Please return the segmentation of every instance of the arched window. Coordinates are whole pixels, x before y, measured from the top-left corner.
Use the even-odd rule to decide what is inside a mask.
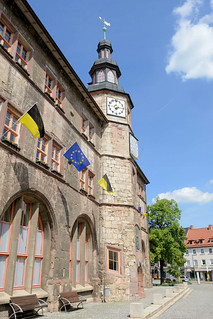
[[[30,289],[33,287],[41,287],[42,266],[43,258],[44,234],[42,222],[39,211],[39,203],[33,203],[25,198],[17,198],[10,206],[0,220],[0,290],[4,290],[8,291],[12,294],[13,289]],[[9,278],[14,278],[13,283]]]
[[[85,283],[89,282],[88,281],[88,242],[87,235],[86,233],[85,240]]]
[[[38,221],[37,229],[36,242],[35,255],[34,268],[33,283],[33,287],[39,287],[41,283],[41,273],[42,269],[43,253],[43,245],[44,239],[43,228],[40,216],[39,214]]]
[[[73,285],[77,284],[81,284],[83,286],[88,283],[91,276],[92,264],[92,240],[90,230],[88,225],[86,221],[82,220],[78,220],[74,225],[72,231],[71,237],[70,254],[70,268],[69,266],[70,271],[69,276],[72,281]]]
[[[99,83],[100,82],[104,82],[105,80],[105,75],[103,70],[102,70],[98,72],[97,77],[97,82]]]
[[[140,250],[140,242],[139,233],[139,229],[137,225],[135,227],[135,238],[136,246],[136,250]]]
[[[4,289],[5,278],[8,258],[9,254],[9,245],[10,241],[11,225],[13,219],[14,207],[14,202],[8,209],[4,215],[0,220],[0,290]]]
[[[110,71],[108,71],[107,76],[107,80],[112,83],[116,82],[115,81],[115,78],[113,73],[110,69]]]
[[[14,288],[24,288],[25,278],[26,266],[26,262],[28,255],[29,232],[30,228],[30,222],[32,210],[32,203],[29,202],[25,200],[22,203],[22,208],[20,224],[19,233],[18,245],[17,252],[17,256],[15,270],[14,284]]]

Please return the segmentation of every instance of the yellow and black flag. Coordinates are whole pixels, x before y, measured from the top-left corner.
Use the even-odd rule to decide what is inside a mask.
[[[20,117],[18,121],[22,123],[32,134],[34,138],[40,138],[44,137],[44,133],[45,134],[43,121],[37,106],[35,103],[22,117]]]
[[[98,182],[100,186],[104,189],[110,194],[111,194],[112,196],[113,192],[111,185],[107,176],[107,174],[105,174]]]

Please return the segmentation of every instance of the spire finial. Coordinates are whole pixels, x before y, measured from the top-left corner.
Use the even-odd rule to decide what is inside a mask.
[[[106,39],[106,30],[107,30],[106,26],[110,26],[111,24],[104,19],[106,18],[102,19],[100,16],[99,19],[103,22],[104,26],[102,30],[103,30],[104,34],[104,39]]]

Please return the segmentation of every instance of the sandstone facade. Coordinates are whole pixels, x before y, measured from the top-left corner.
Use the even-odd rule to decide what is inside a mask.
[[[5,0],[0,1],[0,25],[2,32],[0,40],[0,135],[8,125],[10,134],[1,136],[0,147],[1,166],[0,171],[0,291],[1,316],[5,315],[10,296],[35,293],[42,298],[48,298],[50,311],[58,311],[58,294],[63,291],[76,290],[90,300],[101,300],[104,288],[109,288],[108,300],[135,299],[144,296],[144,287],[151,286],[147,216],[142,216],[146,211],[146,189],[147,179],[129,152],[129,133],[132,133],[131,114],[131,101],[126,93],[122,98],[126,101],[128,116],[118,121],[107,115],[105,105],[107,96],[121,97],[117,92],[102,91],[89,93],[68,62],[25,0],[16,0],[12,3]],[[10,126],[8,117],[20,118],[35,102],[37,104],[44,122],[46,143],[45,160],[46,166],[37,160],[38,154],[38,139],[34,139],[29,131],[22,125]],[[90,162],[83,177],[63,155],[68,148],[76,142]],[[106,172],[114,191],[113,195],[109,194],[96,183]],[[108,251],[115,252],[114,258],[119,257],[119,270],[109,268]],[[24,57],[24,47],[27,52],[26,65],[20,65],[21,61],[17,53],[19,44]],[[58,149],[58,170],[53,170],[53,152]],[[47,74],[51,79],[51,94],[45,93]],[[13,129],[16,135],[14,144],[10,133]],[[62,105],[58,104],[58,90],[60,90]],[[85,126],[82,126],[83,117]]]

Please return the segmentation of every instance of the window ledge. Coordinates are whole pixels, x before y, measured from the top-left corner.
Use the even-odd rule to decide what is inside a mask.
[[[2,142],[9,146],[17,151],[20,151],[21,149],[21,147],[17,144],[13,142],[8,139],[3,137],[1,140],[2,140]]]
[[[85,189],[81,188],[80,191],[82,193],[85,195],[89,194],[88,193]]]
[[[8,304],[10,299],[10,295],[9,295],[6,293],[2,291],[1,293],[0,291],[0,304]]]
[[[59,110],[65,114],[65,112],[62,107],[58,104],[56,104],[56,106]]]
[[[95,145],[90,139],[89,142],[94,148],[95,146]]]
[[[37,164],[40,165],[48,170],[50,169],[49,165],[44,162],[40,161],[36,161]]]
[[[82,132],[82,136],[87,140],[88,140],[88,138],[86,134]]]
[[[17,65],[29,76],[30,76],[30,73],[18,62],[16,62]]]
[[[119,273],[107,270],[106,273],[107,274],[113,276],[122,278],[124,275]]]
[[[72,291],[82,292],[91,291],[94,289],[93,286],[92,286],[88,284],[84,285],[86,286],[79,285],[81,284],[76,284],[76,287],[72,287]]]
[[[55,101],[53,97],[51,97],[51,96],[48,92],[44,92],[45,95],[54,103],[55,103]]]
[[[90,194],[89,193],[88,197],[95,200],[96,198],[94,195]]]
[[[31,294],[26,291],[27,290],[21,289],[14,289],[13,292],[13,296],[17,297],[15,296],[22,296],[29,295]]]
[[[0,46],[4,51],[5,52],[9,55],[7,56],[11,56],[9,57],[13,59],[13,57],[8,51],[1,43]]]
[[[41,288],[34,288],[33,290],[32,288],[32,293],[28,293],[27,291],[23,289],[13,290],[13,296],[23,296],[27,295],[36,294],[38,298],[46,298],[48,297],[48,293]],[[0,304],[8,304],[10,300],[10,295],[3,291],[1,292],[0,293]]]
[[[33,288],[32,290],[32,294],[36,294],[38,298],[47,298],[49,296],[47,292],[41,288]]]
[[[142,195],[138,193],[138,197],[144,201],[145,201],[144,197]]]
[[[62,174],[59,172],[55,170],[51,170],[51,172],[57,175],[58,175],[58,176],[63,178],[63,174]]]

